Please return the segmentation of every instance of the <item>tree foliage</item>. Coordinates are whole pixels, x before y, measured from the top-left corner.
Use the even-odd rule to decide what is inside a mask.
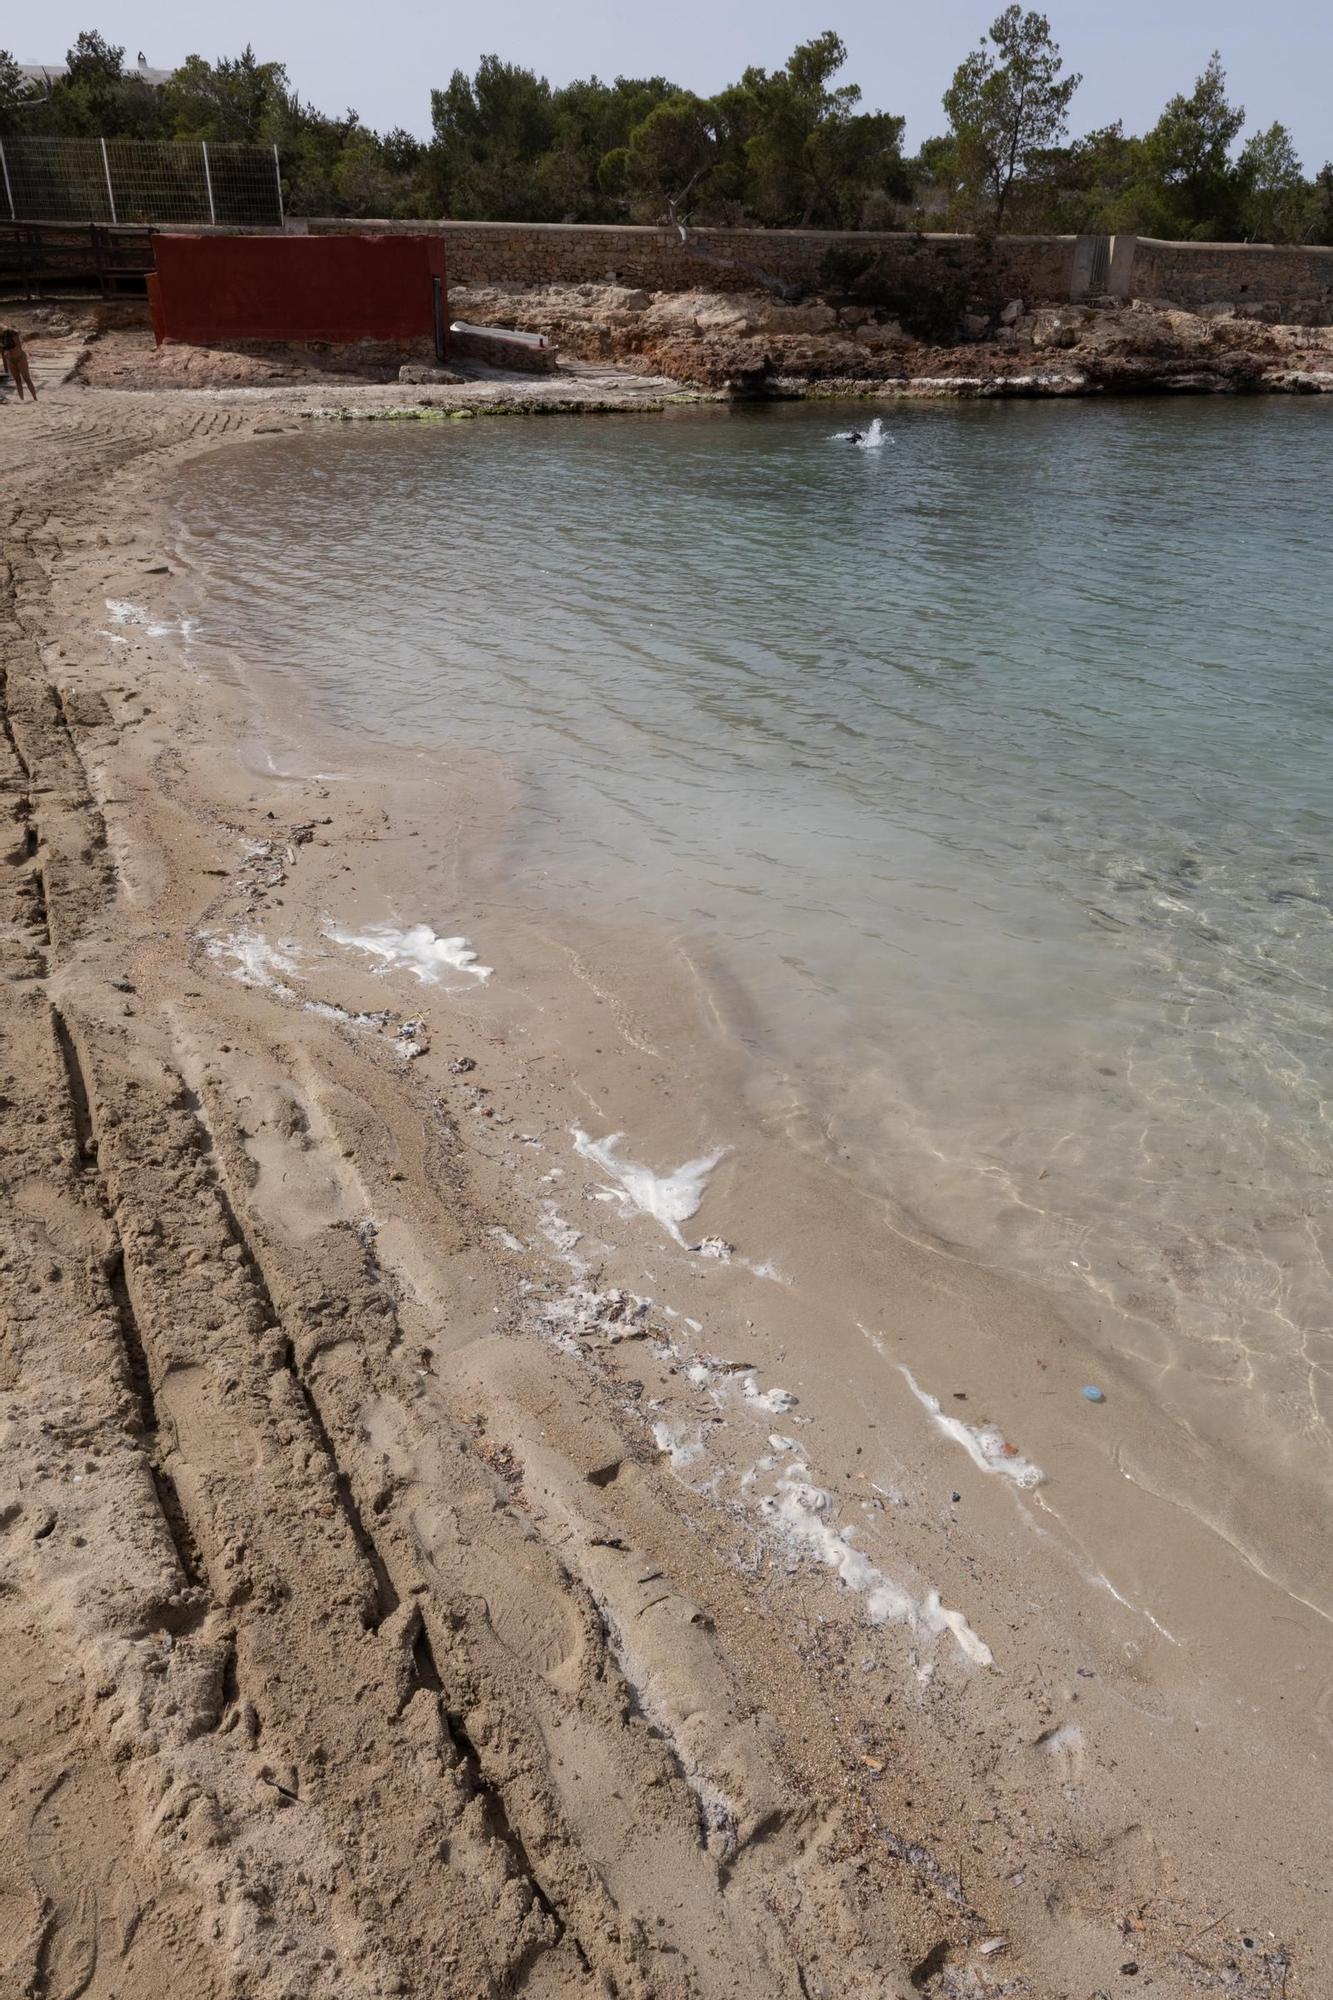
[[[1214,52],[1189,91],[1173,94],[1148,132],[1134,136],[1117,122],[1060,145],[1038,131],[1029,148],[1011,147],[1017,165],[1000,202],[1009,154],[997,144],[996,133],[1017,130],[1017,117],[985,119],[985,92],[999,68],[998,22],[991,32],[994,55],[984,49],[961,66],[944,100],[951,128],[947,135],[927,142],[912,165],[918,186],[937,189],[938,206],[949,219],[1042,231],[1136,233],[1170,239],[1326,242],[1333,238],[1333,170],[1307,181],[1288,129],[1277,122],[1237,146],[1245,125],[1245,110],[1230,100],[1221,56]],[[1047,68],[1044,79],[1063,91],[1072,81]],[[1046,102],[1063,123],[1069,103]]]
[[[1265,130],[1251,135],[1240,154],[1236,169],[1243,189],[1240,205],[1244,234],[1251,241],[1292,241],[1301,236],[1313,202],[1288,128],[1276,121]]]
[[[868,202],[909,193],[901,157],[902,118],[859,111],[860,88],[833,81],[846,62],[846,47],[831,30],[798,47],[781,70],[747,69],[738,83],[706,100],[661,78],[577,82],[557,90],[531,72],[485,57],[473,78],[457,71],[446,89],[432,93],[432,171],[444,210],[451,215],[540,220],[752,221],[791,226],[814,223],[857,226]]]
[[[1144,161],[1152,184],[1161,189],[1175,227],[1171,233],[1186,236],[1214,235],[1224,238],[1234,235],[1240,185],[1230,158],[1231,149],[1245,122],[1244,107],[1231,104],[1226,96],[1226,77],[1219,53],[1214,51],[1190,93],[1172,96],[1144,143]]]
[[[1016,183],[1030,174],[1036,161],[1066,133],[1069,107],[1081,79],[1077,73],[1062,76],[1063,62],[1046,17],[1011,4],[994,22],[978,48],[961,63],[943,100],[949,120],[954,169],[961,186],[987,208],[995,231],[1002,228]]]
[[[1213,54],[1190,90],[1172,94],[1150,130],[1135,136],[1118,123],[1067,139],[1078,75],[1067,71],[1045,15],[1009,4],[956,71],[943,99],[949,129],[904,159],[902,117],[864,107],[841,37],[830,29],[800,44],[779,69],[752,68],[712,96],[700,96],[662,75],[604,81],[595,75],[560,84],[492,54],[429,93],[430,136],[371,130],[352,109],[331,116],[301,98],[281,61],[260,58],[249,45],[233,58],[190,55],[160,88],[97,30],[80,32],[67,54],[64,75],[32,81],[0,50],[0,135],[105,136],[277,145],[289,212],[364,216],[741,225],[854,229],[910,225],[1139,233],[1169,237],[1327,242],[1333,238],[1333,163],[1307,180],[1287,128],[1277,121],[1244,137],[1245,111],[1230,100],[1220,56]]]

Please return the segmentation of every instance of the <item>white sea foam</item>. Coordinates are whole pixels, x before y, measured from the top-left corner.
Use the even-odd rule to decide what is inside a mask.
[[[677,1243],[686,1248],[680,1225],[696,1213],[702,1200],[708,1177],[729,1149],[723,1146],[710,1154],[687,1162],[670,1174],[661,1177],[648,1168],[615,1157],[624,1134],[615,1133],[596,1141],[578,1127],[572,1129],[576,1153],[598,1165],[616,1186],[611,1191],[622,1204],[655,1219]]]
[[[757,1388],[757,1375],[749,1374],[742,1379],[742,1388],[745,1399],[772,1415],[783,1414],[795,1407],[798,1400],[794,1394],[780,1387],[774,1387],[762,1392]]]
[[[385,1013],[352,1012],[333,1003],[319,1000],[301,1000],[302,1010],[322,1019],[352,1027],[379,1030],[386,1028],[388,1017]],[[399,1049],[404,1055],[420,1053],[415,1049]]]
[[[289,979],[302,977],[295,946],[289,942],[271,944],[258,932],[243,929],[223,936],[204,936],[203,941],[209,956],[227,963],[232,976],[245,985],[290,996]]]
[[[482,982],[490,978],[493,968],[478,963],[476,954],[466,936],[444,937],[437,934],[424,922],[404,929],[388,925],[373,926],[361,933],[330,925],[324,933],[332,942],[358,950],[381,961],[377,969],[384,973],[400,970],[411,971],[422,984],[441,984],[447,969],[466,973]]]
[[[976,1465],[985,1472],[1002,1475],[1024,1490],[1030,1490],[1041,1484],[1046,1476],[1041,1468],[1022,1457],[1006,1440],[1001,1430],[995,1425],[973,1426],[943,1412],[939,1399],[922,1389],[908,1368],[900,1364],[900,1370],[917,1400],[930,1412],[938,1429],[965,1450]]]
[[[1170,1643],[1177,1646],[1181,1643],[1146,1607],[1135,1604],[1118,1589],[1103,1572],[1089,1573],[1087,1580],[1095,1586],[1108,1592],[1116,1602],[1137,1615],[1144,1617],[1155,1630]]]
[[[226,964],[232,977],[245,986],[266,991],[319,1019],[358,1030],[385,1033],[392,1017],[386,1012],[354,1012],[331,1002],[298,994],[288,982],[305,980],[299,947],[288,939],[273,944],[256,931],[243,928],[227,934],[199,934],[209,956]],[[397,1029],[392,1044],[406,1061],[426,1052],[428,1044],[419,1040],[420,1024],[408,1021]]]
[[[585,1261],[576,1257],[577,1246],[582,1240],[582,1233],[562,1217],[552,1201],[546,1200],[541,1203],[539,1213],[539,1231],[565,1261],[580,1272],[586,1269]]]
[[[833,434],[835,440],[849,442],[863,450],[877,450],[890,441],[889,436],[883,429],[882,420],[876,416],[864,432],[857,430],[840,432]]]
[[[745,1257],[738,1260],[757,1277],[788,1287],[792,1282],[779,1268],[770,1261],[753,1262]]]
[[[836,1527],[836,1503],[832,1495],[810,1482],[808,1466],[801,1462],[779,1476],[775,1489],[759,1503],[761,1513],[787,1540],[834,1571],[845,1586],[864,1598],[867,1618],[871,1624],[900,1623],[934,1637],[948,1630],[966,1659],[978,1665],[993,1665],[993,1654],[962,1613],[944,1606],[936,1589],[918,1598],[884,1574],[852,1540],[855,1529]]]
[[[659,1421],[653,1425],[653,1434],[658,1450],[669,1457],[673,1473],[680,1474],[696,1462],[704,1450],[702,1433],[696,1428],[669,1424]]]
[[[150,637],[180,635],[189,641],[198,629],[198,620],[183,618],[178,621],[157,621],[145,608],[127,600],[106,599],[105,604],[115,623],[140,628]]]

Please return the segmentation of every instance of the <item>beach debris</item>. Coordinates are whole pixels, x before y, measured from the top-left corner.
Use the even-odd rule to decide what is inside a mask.
[[[988,1956],[995,1955],[1008,1949],[1009,1940],[1002,1936],[992,1936],[982,1941],[978,1948],[981,1954]]]
[[[476,1069],[476,1061],[467,1055],[452,1058],[448,1065],[449,1073],[456,1076],[470,1073]]]
[[[695,1245],[691,1246],[696,1254],[723,1262],[729,1262],[734,1254],[735,1246],[719,1236],[709,1236],[702,1239]]]
[[[1102,1404],[1105,1400],[1105,1392],[1095,1385],[1084,1385],[1081,1391],[1082,1398],[1094,1404]]]
[[[611,1346],[648,1337],[652,1301],[616,1287],[602,1292],[578,1279],[564,1293],[535,1302],[532,1313],[534,1328],[543,1338],[569,1354],[579,1352],[581,1342],[604,1343]]]
[[[395,1038],[399,1045],[399,1052],[405,1060],[414,1060],[428,1053],[431,1046],[426,1034],[426,1023],[420,1019],[405,1020],[398,1029]]]

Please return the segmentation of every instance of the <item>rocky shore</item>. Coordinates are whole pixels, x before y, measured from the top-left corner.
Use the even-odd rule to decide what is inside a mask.
[[[285,389],[320,385],[352,398],[370,385],[438,389],[461,384],[469,401],[485,386],[507,405],[529,392],[542,407],[582,404],[613,407],[676,396],[743,399],[825,397],[1029,397],[1172,393],[1328,393],[1333,390],[1333,328],[1277,323],[1225,305],[1197,314],[1158,300],[1045,306],[1014,298],[995,311],[971,310],[952,299],[909,299],[898,313],[881,304],[817,297],[786,301],[764,292],[648,292],[616,284],[454,287],[450,314],[480,326],[510,327],[547,336],[560,348],[560,372],[529,379],[466,359],[444,373],[369,347],[155,346],[150,330],[120,308],[111,324],[99,305],[11,307],[40,367],[48,356],[59,370],[48,378],[99,390]]]
[[[506,324],[551,336],[568,357],[641,368],[698,388],[752,395],[1074,395],[1091,393],[1333,391],[1333,329],[1268,324],[1226,306],[1202,315],[1147,301],[1051,307],[1012,299],[997,314],[958,312],[952,330],[929,324],[939,313],[918,306],[908,320],[872,305],[813,298],[792,304],[762,293],[650,293],[610,285],[470,288],[454,291],[450,308],[479,323]]]

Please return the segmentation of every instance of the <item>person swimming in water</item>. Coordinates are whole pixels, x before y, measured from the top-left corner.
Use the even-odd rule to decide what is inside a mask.
[[[836,441],[846,441],[865,450],[874,450],[887,441],[881,419],[876,416],[866,430],[856,429],[832,434]]]

